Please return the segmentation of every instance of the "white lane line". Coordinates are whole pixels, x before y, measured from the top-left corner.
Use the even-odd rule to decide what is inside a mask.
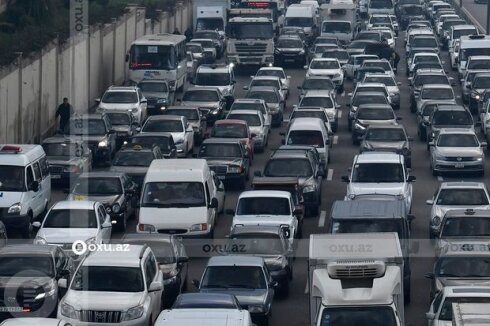
[[[333,143],[334,145],[338,144],[338,140],[339,138],[336,134],[333,138]]]
[[[338,118],[339,120],[342,116],[342,111],[339,110],[338,113]]]
[[[437,177],[438,181],[442,182],[443,181],[443,177],[441,176],[439,176]]]
[[[324,210],[322,210],[319,217],[318,227],[324,227],[326,218],[326,211]]]
[[[309,289],[308,282],[307,280],[305,288],[304,293],[307,294],[309,293]]]
[[[328,169],[327,176],[327,181],[332,181],[333,177],[333,174],[334,170],[332,169]]]

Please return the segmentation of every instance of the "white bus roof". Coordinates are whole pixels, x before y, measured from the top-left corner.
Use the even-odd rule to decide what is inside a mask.
[[[174,45],[181,42],[185,41],[185,36],[181,35],[163,33],[161,34],[156,34],[146,35],[141,37],[134,41],[133,41],[132,45]]]
[[[469,48],[490,48],[490,36],[486,35],[480,35],[479,34],[478,39],[471,35],[469,36],[462,36],[461,38],[460,49]]]

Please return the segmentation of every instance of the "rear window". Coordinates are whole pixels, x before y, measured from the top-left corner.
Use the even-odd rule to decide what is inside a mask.
[[[294,130],[289,133],[287,141],[287,145],[305,145],[318,147],[323,148],[324,146],[323,136],[320,131],[312,130]]]

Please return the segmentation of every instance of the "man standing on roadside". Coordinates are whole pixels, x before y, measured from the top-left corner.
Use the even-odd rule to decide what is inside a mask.
[[[60,118],[59,125],[59,129],[63,132],[66,125],[72,115],[74,111],[72,106],[68,103],[68,98],[65,97],[63,100],[63,103],[59,105],[56,111],[56,115],[55,118],[61,117]]]

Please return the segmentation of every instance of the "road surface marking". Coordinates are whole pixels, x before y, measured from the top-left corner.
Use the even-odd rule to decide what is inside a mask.
[[[326,211],[324,210],[322,210],[319,217],[318,227],[324,227],[326,218]]]
[[[333,143],[334,145],[338,144],[338,140],[339,138],[336,134],[333,138]]]
[[[332,169],[328,169],[327,176],[327,181],[332,181],[333,175],[334,170]]]
[[[438,181],[442,182],[443,181],[443,177],[441,176],[439,176],[437,177]]]
[[[342,116],[342,111],[339,110],[338,113],[338,118],[339,120]]]

